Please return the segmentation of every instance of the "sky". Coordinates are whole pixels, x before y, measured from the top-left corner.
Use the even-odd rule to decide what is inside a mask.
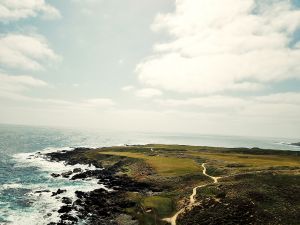
[[[90,128],[105,130],[167,132],[276,137],[300,137],[300,0],[150,0],[0,0],[0,123]]]

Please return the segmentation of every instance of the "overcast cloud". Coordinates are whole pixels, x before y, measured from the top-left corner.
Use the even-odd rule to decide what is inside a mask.
[[[259,1],[255,0],[126,0],[73,0],[67,1],[21,0],[5,0],[0,2],[0,122],[35,125],[90,127],[105,129],[199,133],[291,137],[300,137],[300,1],[274,0]]]

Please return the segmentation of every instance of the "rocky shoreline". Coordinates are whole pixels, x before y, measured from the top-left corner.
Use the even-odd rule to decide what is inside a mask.
[[[300,204],[299,178],[300,170],[299,151],[280,151],[257,149],[170,145],[152,144],[153,145],[115,146],[95,149],[87,148],[77,148],[71,151],[62,151],[42,154],[38,156],[53,162],[61,162],[71,166],[69,171],[50,174],[55,179],[63,178],[72,182],[76,180],[97,181],[99,188],[87,191],[83,189],[71,190],[76,195],[72,199],[68,198],[63,188],[53,191],[46,190],[51,198],[59,200],[62,204],[55,214],[59,220],[50,221],[49,225],[85,224],[106,225],[166,225],[170,223],[163,218],[172,218],[188,201],[194,187],[201,186],[194,196],[195,205],[179,215],[176,224],[181,225],[209,224],[213,225],[226,224],[285,224],[298,225]],[[217,182],[211,183],[213,177],[223,177]],[[205,169],[200,168],[205,164]]]
[[[97,169],[83,171],[79,168],[60,174],[54,173],[50,175],[53,177],[63,177],[71,180],[86,179],[97,179],[99,184],[102,184],[110,190],[102,189],[98,189],[88,192],[76,191],[75,193],[77,198],[74,202],[69,198],[64,197],[62,200],[63,206],[57,211],[60,215],[60,220],[58,223],[52,222],[47,225],[58,225],[75,224],[79,221],[84,221],[85,224],[101,225],[118,225],[117,220],[121,216],[124,223],[133,225],[139,223],[129,215],[127,215],[125,209],[134,206],[135,202],[126,199],[124,193],[128,191],[144,193],[151,191],[156,192],[160,191],[159,189],[147,183],[138,182],[127,176],[123,175],[116,175],[123,165],[122,161],[114,165],[106,168],[101,165],[99,161],[87,159],[88,158],[80,157],[80,155],[91,149],[81,148],[77,148],[71,151],[65,151],[48,153],[45,155],[49,161],[62,161],[67,164],[71,165],[82,164],[92,165]],[[57,189],[57,191],[52,193],[52,196],[58,196],[66,190]]]

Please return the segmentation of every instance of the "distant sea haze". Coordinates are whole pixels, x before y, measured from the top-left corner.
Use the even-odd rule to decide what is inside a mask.
[[[77,168],[75,167],[66,166],[62,163],[57,163],[49,162],[43,158],[35,157],[32,153],[39,152],[65,150],[70,150],[75,147],[97,147],[130,144],[143,144],[152,143],[175,144],[198,145],[232,147],[257,147],[271,149],[300,150],[300,147],[289,145],[289,143],[299,142],[299,140],[290,139],[268,138],[239,137],[233,136],[201,135],[154,133],[103,132],[71,130],[72,129],[61,129],[38,127],[7,125],[0,125],[0,224],[26,224],[37,225],[46,224],[57,219],[58,215],[54,211],[62,204],[54,198],[50,197],[51,192],[56,190],[62,188],[68,191],[62,195],[72,198],[75,190],[91,190],[102,186],[93,180],[87,181],[72,181],[61,179],[53,179],[49,174],[55,171],[59,173]],[[44,190],[48,190],[49,192],[39,193]]]

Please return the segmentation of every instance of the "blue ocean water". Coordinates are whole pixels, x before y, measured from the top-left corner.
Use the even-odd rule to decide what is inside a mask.
[[[50,176],[50,172],[59,172],[71,170],[73,167],[67,167],[61,163],[55,163],[49,162],[43,158],[35,157],[33,153],[39,151],[54,151],[60,149],[68,149],[79,146],[92,147],[97,147],[128,144],[162,143],[169,144],[181,144],[215,146],[236,147],[256,147],[272,149],[300,150],[300,148],[291,146],[285,143],[296,142],[300,140],[286,139],[227,136],[182,134],[150,133],[108,132],[40,127],[21,126],[13,125],[0,125],[0,224],[32,224],[47,224],[52,221],[57,221],[58,215],[56,211],[60,205],[60,200],[50,197],[51,192],[39,193],[35,193],[35,191],[47,190],[52,191],[62,188],[68,190],[63,196],[74,197],[74,190],[86,190],[101,187],[96,181],[70,181],[67,179],[55,179]]]

